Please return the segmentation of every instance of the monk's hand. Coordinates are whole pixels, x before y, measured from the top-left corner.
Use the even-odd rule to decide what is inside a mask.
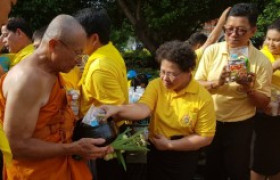
[[[172,147],[171,142],[172,140],[167,139],[165,136],[157,134],[150,138],[149,139],[155,147],[159,150],[170,150]]]
[[[101,145],[105,143],[105,139],[98,138],[98,139],[87,138],[83,138],[78,141],[74,142],[76,147],[76,154],[77,154],[85,158],[86,159],[93,159],[102,158],[107,154],[111,152],[112,152],[112,148],[111,148],[108,146],[101,147],[103,146]]]

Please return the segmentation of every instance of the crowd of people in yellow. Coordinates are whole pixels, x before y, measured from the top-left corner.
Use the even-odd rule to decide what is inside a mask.
[[[269,25],[262,50],[256,49],[250,41],[257,29],[256,24],[258,15],[255,5],[246,3],[239,3],[223,12],[216,26],[204,43],[197,46],[191,42],[173,41],[164,43],[157,49],[155,57],[160,66],[159,77],[149,82],[143,95],[137,103],[129,103],[127,74],[124,60],[120,53],[110,40],[111,22],[106,10],[101,8],[90,8],[82,9],[73,16],[61,14],[54,18],[48,26],[33,34],[27,22],[21,18],[7,18],[12,6],[16,4],[16,0],[2,0],[0,3],[1,45],[7,48],[8,54],[1,54],[0,71],[1,75],[0,86],[0,149],[4,157],[3,176],[4,180],[57,179],[78,180],[82,179],[115,180],[127,180],[126,173],[116,159],[105,161],[103,157],[114,150],[109,146],[102,146],[104,139],[83,138],[76,141],[72,140],[74,126],[87,112],[92,104],[106,111],[105,118],[113,117],[120,130],[133,121],[150,118],[148,139],[147,166],[147,179],[176,180],[191,180],[195,174],[198,160],[202,148],[206,154],[205,180],[260,180],[265,179],[280,180],[280,143],[277,139],[280,135],[279,107],[280,99],[280,19]],[[233,80],[230,66],[232,62],[241,63],[234,58],[232,52],[241,53],[247,64],[237,64],[246,66],[246,75]],[[73,101],[72,90],[78,91],[79,106],[74,110],[71,105]],[[224,41],[215,44],[222,30],[224,31]],[[82,156],[82,160],[73,159],[72,155]]]

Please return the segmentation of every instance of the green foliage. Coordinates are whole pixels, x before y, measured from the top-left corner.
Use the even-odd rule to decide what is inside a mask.
[[[123,51],[130,36],[134,36],[133,29],[131,25],[131,24],[128,23],[126,19],[125,19],[121,25],[122,26],[118,27],[114,26],[112,30],[111,37],[112,42],[114,42],[114,44],[119,50]]]
[[[122,53],[124,60],[125,58],[126,65],[128,69],[143,68],[150,67],[153,60],[153,58],[150,52],[146,49],[140,49],[138,50],[127,50]]]
[[[273,0],[265,6],[265,8],[262,12],[258,18],[257,27],[258,25],[258,31],[255,36],[255,38],[261,38],[265,36],[266,30],[269,25],[272,24],[273,21],[280,17],[280,0]]]
[[[18,0],[17,4],[13,9],[11,16],[18,16],[22,17],[28,21],[33,29],[34,30],[43,26],[47,25],[56,15],[64,13],[65,14],[72,14],[80,7],[82,7],[80,1],[76,0],[75,1],[71,0],[22,0]]]
[[[147,33],[150,35],[157,45],[162,44],[163,42],[176,39],[181,40],[185,40],[193,33],[201,29],[204,22],[219,17],[222,12],[225,8],[241,1],[240,0],[230,1],[201,0],[192,1],[186,0],[175,1],[173,0],[154,0],[152,1],[144,1],[142,8],[141,15],[144,20],[148,24],[149,30]]]
[[[258,31],[255,37],[257,39],[264,36],[267,26],[273,22],[276,18],[280,17],[280,0],[229,0],[225,1],[209,0],[195,0],[197,1],[183,0],[178,1],[170,0],[141,0],[139,15],[137,13],[136,8],[139,1],[123,0],[126,4],[131,14],[136,20],[138,24],[134,25],[127,19],[122,8],[118,5],[117,0],[18,0],[17,4],[13,10],[11,16],[21,16],[31,23],[33,30],[48,24],[52,18],[61,13],[68,14],[72,14],[85,7],[98,6],[102,6],[106,8],[112,20],[113,25],[111,38],[114,44],[123,52],[127,41],[130,36],[134,36],[139,41],[141,40],[146,48],[148,43],[143,41],[143,37],[139,37],[139,31],[143,33],[155,47],[166,41],[175,39],[184,40],[188,38],[192,33],[200,30],[204,22],[219,17],[223,10],[227,7],[240,2],[255,2],[260,10],[261,14],[258,20]],[[127,62],[129,68],[138,68],[157,67],[152,55],[143,55],[140,49],[135,52],[125,52],[124,56]]]
[[[122,53],[123,56],[126,64],[127,69],[133,69],[138,73],[142,73],[151,75],[151,76],[150,80],[155,78],[158,77],[158,65],[155,61],[151,53],[146,49],[139,49],[134,51],[132,50],[128,50]]]

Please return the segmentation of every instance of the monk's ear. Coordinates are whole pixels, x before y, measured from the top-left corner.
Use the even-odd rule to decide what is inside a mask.
[[[50,40],[49,40],[48,44],[50,52],[51,50],[52,52],[55,48],[57,44],[57,40],[53,39],[52,39]]]

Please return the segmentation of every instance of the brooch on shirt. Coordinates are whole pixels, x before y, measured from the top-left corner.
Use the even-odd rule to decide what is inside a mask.
[[[185,115],[182,120],[184,124],[188,124],[190,122],[190,118],[189,115]]]

